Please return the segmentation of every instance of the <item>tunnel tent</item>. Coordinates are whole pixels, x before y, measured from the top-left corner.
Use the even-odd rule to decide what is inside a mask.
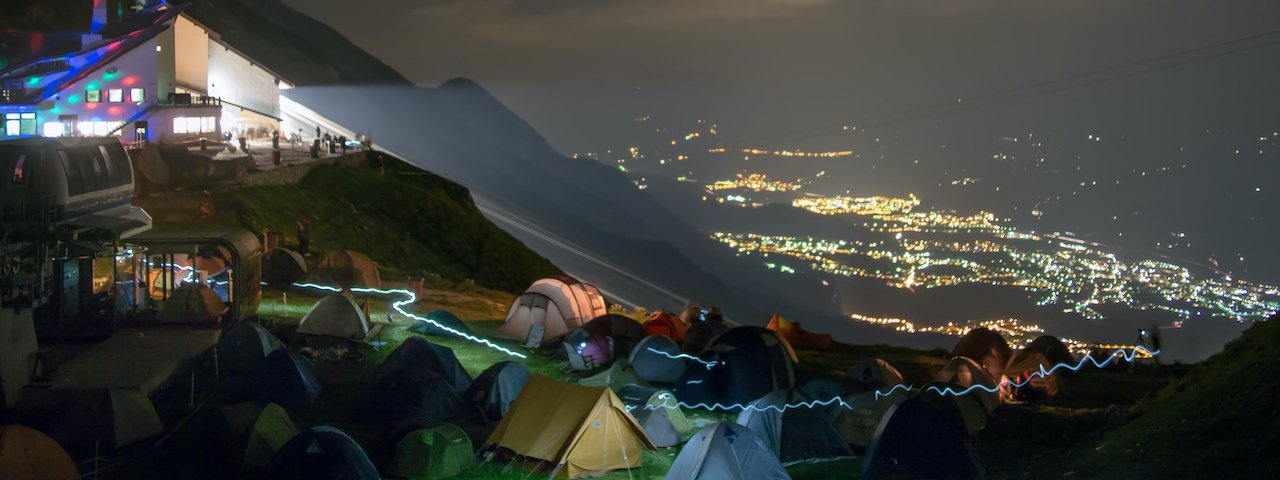
[[[966,395],[971,396],[979,401],[987,413],[999,406],[998,390],[999,384],[986,369],[973,360],[966,357],[954,357],[939,372],[935,377],[935,381],[953,385],[955,390],[969,391]]]
[[[136,389],[114,389],[66,390],[69,401],[65,413],[60,420],[62,428],[59,432],[63,444],[68,446],[92,448],[99,445],[105,449],[119,448],[162,433],[164,427],[153,404],[144,393]]]
[[[679,401],[670,391],[658,388],[646,387],[641,385],[629,384],[616,391],[620,399],[634,412],[641,410],[651,410],[660,409],[669,411],[668,419],[677,431],[684,431],[690,428],[688,420],[679,407]]]
[[[676,383],[687,367],[686,360],[679,357],[682,353],[679,345],[670,337],[663,335],[651,335],[644,338],[637,344],[628,357],[628,361],[634,369],[637,375],[649,382],[667,384]]]
[[[643,327],[647,336],[659,335],[668,337],[678,343],[683,340],[689,326],[671,313],[663,310],[659,310],[651,314],[649,318],[644,322]]]
[[[975,478],[983,476],[984,472],[969,442],[966,429],[962,421],[939,395],[919,395],[889,408],[877,429],[873,440],[864,458],[863,478],[871,480],[893,478]]]
[[[775,332],[760,327],[743,326],[733,328],[716,339],[706,351],[701,354],[696,362],[691,362],[673,388],[674,393],[683,401],[692,405],[702,404],[745,405],[775,390],[794,388],[796,356],[786,341]]]
[[[415,430],[402,437],[397,444],[389,473],[396,476],[411,478],[449,478],[459,475],[472,466],[474,455],[472,442],[465,432],[456,425],[446,423],[433,428]]]
[[[878,426],[890,407],[901,403],[909,397],[907,392],[901,389],[886,390],[880,391],[875,390],[843,396],[845,407],[840,410],[839,414],[833,422],[837,430],[848,444],[866,448],[872,443]]]
[[[566,358],[573,369],[582,371],[593,370],[600,366],[609,365],[612,361],[613,339],[606,335],[593,332],[581,327],[573,330],[563,337],[562,348]]]
[[[767,326],[768,329],[776,332],[784,338],[795,348],[804,349],[825,350],[831,347],[832,339],[829,334],[820,334],[808,331],[802,328],[799,323],[790,321],[778,314],[774,314]]]
[[[340,430],[327,426],[317,426],[301,432],[286,443],[277,453],[273,459],[272,466],[273,478],[284,480],[313,480],[320,479],[363,480],[381,480],[379,473],[361,446],[352,438]]]
[[[157,323],[207,326],[218,324],[223,314],[227,312],[229,308],[221,299],[213,289],[197,283],[185,283],[174,290],[164,304],[156,319]]]
[[[627,411],[624,403],[608,388],[573,385],[535,374],[529,380],[517,399],[484,444],[483,450],[504,448],[524,457],[540,460],[553,465],[556,473],[562,472],[570,479],[616,470],[636,468],[641,465],[644,450],[656,450],[655,446],[643,429]]]
[[[666,480],[787,480],[791,478],[776,456],[761,438],[749,428],[730,422],[717,422],[703,428],[693,435],[679,453],[665,476]]]
[[[545,346],[557,342],[572,329],[580,327],[586,322],[607,313],[607,305],[603,296],[597,288],[570,276],[561,274],[536,281],[512,303],[503,325],[498,332],[500,336],[523,342],[529,347]]]
[[[873,357],[867,357],[853,365],[847,372],[847,377],[859,384],[871,388],[890,387],[905,383],[902,375],[894,366],[884,359]]]
[[[821,411],[829,421],[833,421],[846,410],[843,404],[844,389],[835,381],[825,378],[818,378],[810,381],[801,386],[798,391],[807,401],[821,403],[815,404],[814,409]]]
[[[311,363],[306,357],[288,348],[281,348],[269,354],[250,378],[249,385],[253,398],[263,403],[277,403],[288,408],[303,408],[309,406],[322,391],[322,384]]]
[[[983,326],[969,330],[957,342],[950,353],[952,357],[962,356],[972,359],[988,370],[993,378],[1000,378],[1004,368],[1013,354],[1011,347],[1002,335]]]
[[[1076,361],[1073,355],[1064,343],[1056,337],[1049,335],[1043,335],[1036,338],[1027,345],[1026,349],[1034,350],[1039,352],[1051,363],[1050,368],[1054,365],[1062,364],[1073,365]]]
[[[80,478],[76,465],[68,453],[52,438],[40,431],[20,424],[0,426],[0,474],[7,480],[74,480]]]
[[[738,415],[737,423],[753,430],[779,459],[784,466],[805,462],[818,462],[851,459],[853,455],[845,441],[821,410],[802,407],[792,408],[788,406],[802,405],[810,401],[794,390],[776,390],[753,402]]]
[[[310,282],[331,286],[355,288],[382,288],[382,282],[377,264],[366,255],[355,251],[338,249],[327,253],[319,263],[311,270],[306,278]]]
[[[275,248],[262,256],[262,281],[272,286],[278,287],[291,285],[306,278],[308,271],[307,264],[303,256],[296,251],[284,248]]]
[[[644,326],[632,318],[616,314],[606,314],[594,318],[587,322],[581,327],[595,335],[606,336],[611,339],[611,358],[624,357],[628,355],[639,341],[646,336]]]
[[[1012,403],[1032,401],[1042,398],[1052,398],[1061,394],[1061,385],[1057,373],[1045,374],[1055,365],[1043,356],[1039,351],[1026,348],[1016,351],[1003,370],[1004,375],[1000,390],[1001,400]]]
[[[236,375],[247,375],[256,371],[258,366],[268,355],[282,347],[281,343],[277,338],[264,328],[254,323],[245,322],[238,325],[222,336],[215,348],[218,372]]]
[[[368,333],[370,328],[370,322],[363,309],[351,298],[339,293],[334,293],[325,296],[315,303],[298,324],[297,333],[302,334],[318,335],[357,340],[363,339]]]
[[[384,377],[395,374],[400,370],[425,368],[444,378],[456,392],[466,391],[471,385],[473,380],[460,363],[452,349],[428,341],[421,337],[409,336],[384,359],[373,375],[373,384],[382,383]]]
[[[578,383],[583,386],[596,387],[607,387],[616,392],[625,386],[633,384],[649,387],[648,383],[639,376],[626,360],[617,360],[610,367],[596,374],[580,379]]]
[[[232,456],[240,471],[253,472],[263,472],[269,470],[275,454],[291,439],[298,434],[298,429],[282,406],[271,402],[263,406],[254,401],[222,407],[218,410],[225,422],[231,435],[234,446]]]
[[[504,416],[527,382],[531,374],[527,366],[521,363],[510,361],[502,361],[494,364],[481,373],[473,382],[470,388],[466,392],[464,397],[467,402],[480,410],[485,418],[490,421],[495,421]]]
[[[429,322],[421,321],[417,321],[409,327],[409,331],[424,335],[450,337],[457,335],[440,327],[446,327],[467,335],[474,335],[465,322],[446,310],[436,309],[420,316],[422,316],[439,324],[440,326],[435,325]]]

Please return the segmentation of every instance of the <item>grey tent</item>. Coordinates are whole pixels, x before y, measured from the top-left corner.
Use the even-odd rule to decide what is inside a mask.
[[[297,333],[329,336],[350,339],[363,339],[369,332],[369,320],[362,309],[350,298],[341,294],[335,293],[326,296],[316,302],[300,322],[297,328]]]
[[[983,327],[979,327],[971,330],[958,340],[951,353],[951,357],[963,356],[974,360],[988,370],[994,378],[1000,378],[1005,367],[1013,353],[1007,341],[998,333]]]
[[[790,476],[762,439],[748,428],[733,423],[719,422],[707,426],[693,435],[681,450],[665,476],[665,480],[789,480]]]
[[[382,478],[360,445],[348,435],[337,429],[325,426],[317,426],[300,433],[282,447],[273,460],[273,478],[284,480],[378,480]]]
[[[825,406],[815,406],[814,409],[819,410],[832,422],[846,410],[842,404],[842,398],[845,392],[839,384],[832,380],[824,378],[819,378],[809,381],[799,388],[799,392],[807,401],[824,403]]]
[[[921,394],[927,396],[940,396],[942,403],[948,404],[947,409],[960,418],[969,436],[973,436],[988,425],[989,419],[989,412],[976,391],[964,395],[946,392],[960,392],[967,388],[957,384],[938,382],[932,382],[925,386]]]
[[[222,374],[245,375],[253,373],[268,355],[282,347],[279,340],[264,328],[256,324],[246,322],[240,324],[222,336],[216,347],[216,358],[218,371]]]
[[[447,376],[454,375],[449,372],[457,362],[450,353],[448,360],[441,360],[427,342],[420,337],[410,337],[385,360],[374,373],[371,387],[367,390],[369,415],[401,427],[410,426],[417,428],[432,427],[461,416],[467,411],[466,406]],[[470,378],[465,379],[469,387]]]
[[[935,377],[935,381],[955,385],[958,390],[969,390],[966,395],[977,399],[988,413],[1000,405],[998,383],[986,369],[973,360],[966,357],[954,357]]]
[[[664,335],[651,335],[640,340],[631,352],[628,360],[638,376],[649,382],[671,384],[677,382],[686,369],[686,361],[679,357],[682,353],[679,344],[669,337]]]
[[[670,411],[669,419],[677,431],[689,430],[690,425],[682,410],[678,408],[679,401],[672,392],[663,389],[647,387],[641,385],[631,384],[621,388],[616,393],[622,401],[630,407],[650,409],[664,409]]]
[[[863,478],[870,480],[889,478],[973,478],[983,476],[983,471],[968,441],[968,435],[962,420],[940,395],[919,395],[889,409],[877,429],[875,437],[865,457]]]
[[[904,383],[903,375],[888,362],[882,359],[874,357],[867,357],[853,365],[847,372],[847,376],[856,383],[869,388],[890,387]]]
[[[737,423],[753,430],[778,457],[784,466],[802,462],[832,461],[853,458],[852,453],[844,440],[822,411],[806,407],[788,408],[787,404],[796,405],[809,401],[794,390],[777,390],[752,403],[738,415]]]
[[[405,368],[426,368],[444,378],[457,392],[466,391],[471,385],[472,379],[457,359],[453,350],[447,347],[429,342],[422,337],[410,336],[385,359],[374,374],[374,383],[378,382],[381,377],[391,374],[393,370]]]
[[[302,255],[295,251],[283,248],[277,248],[266,253],[262,257],[262,281],[272,286],[288,286],[305,278],[307,274],[307,264]]]
[[[66,390],[68,401],[65,413],[60,419],[59,440],[62,445],[75,447],[115,449],[164,432],[164,427],[150,399],[137,389],[97,389],[92,390]]]
[[[299,432],[283,407],[276,404],[261,405],[256,402],[246,402],[227,406],[217,409],[225,423],[226,432],[231,438],[232,447],[230,452],[232,460],[242,471],[268,471],[275,454],[291,439]]]
[[[684,439],[671,422],[669,416],[671,410],[660,408],[647,409],[643,407],[631,410],[632,415],[641,426],[654,445],[661,448],[671,447],[682,443]]]
[[[1055,337],[1050,335],[1043,335],[1034,339],[1026,348],[1030,350],[1038,351],[1050,362],[1055,365],[1060,364],[1073,364],[1075,361],[1074,357],[1062,341]],[[1061,369],[1059,371],[1067,373],[1072,371]]]
[[[647,382],[642,379],[638,375],[628,362],[623,359],[619,359],[613,363],[610,367],[594,375],[580,379],[578,383],[584,386],[591,386],[595,387],[604,386],[609,388],[616,393],[625,386],[633,384],[648,386]]]
[[[895,389],[891,391],[883,391],[875,390],[844,396],[845,406],[835,420],[834,424],[841,435],[847,443],[865,448],[872,444],[878,426],[890,408],[905,401],[908,397],[907,393],[901,389]]]
[[[488,368],[477,377],[465,394],[464,399],[473,406],[480,409],[486,419],[492,421],[500,419],[507,411],[512,402],[516,399],[530,377],[530,371],[524,364],[510,361],[497,362]]]
[[[300,354],[287,348],[281,348],[269,354],[250,378],[249,385],[253,398],[263,403],[277,403],[287,408],[302,408],[310,405],[322,390],[322,384],[309,360]]]
[[[427,313],[422,316],[436,323],[437,325],[424,321],[417,321],[408,329],[412,332],[431,336],[456,336],[456,334],[448,331],[441,327],[446,327],[455,331],[470,335],[473,333],[466,324],[460,319],[448,311],[438,309]]]

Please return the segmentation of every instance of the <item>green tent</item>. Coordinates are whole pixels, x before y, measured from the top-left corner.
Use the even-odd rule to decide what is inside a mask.
[[[648,387],[648,383],[638,375],[625,359],[619,359],[612,364],[609,368],[591,376],[581,379],[578,383],[584,386],[598,387],[603,386],[608,387],[616,393],[620,391],[622,388],[633,384]]]
[[[396,475],[415,479],[424,478],[447,478],[459,475],[471,466],[474,453],[472,444],[465,432],[455,425],[446,423],[434,428],[415,430],[406,435],[397,445],[392,472]]]
[[[283,407],[270,402],[263,408],[255,401],[223,407],[221,411],[235,439],[234,459],[242,471],[269,471],[274,454],[297,434],[298,430]]]

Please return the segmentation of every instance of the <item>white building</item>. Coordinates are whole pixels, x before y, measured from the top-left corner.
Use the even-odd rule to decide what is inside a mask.
[[[224,132],[261,138],[280,128],[280,89],[292,86],[285,79],[223,42],[217,34],[182,12],[183,7],[158,3],[112,26],[95,22],[95,31],[83,35],[80,48],[48,53],[16,63],[0,71],[0,139],[23,136],[119,136],[126,142],[139,141],[170,143],[220,137]],[[106,2],[97,2],[96,9],[104,9]]]

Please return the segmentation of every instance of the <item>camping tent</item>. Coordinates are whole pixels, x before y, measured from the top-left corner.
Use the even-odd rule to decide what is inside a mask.
[[[861,385],[873,388],[888,387],[904,383],[903,375],[891,364],[885,360],[874,357],[867,357],[852,366],[846,374],[849,378]]]
[[[161,433],[164,427],[150,399],[137,389],[96,389],[84,391],[67,390],[69,402],[61,420],[62,429],[58,432],[63,445],[92,448],[100,444],[103,449],[118,448]]]
[[[298,434],[298,430],[284,409],[276,403],[270,403],[263,407],[255,401],[223,407],[219,410],[233,439],[233,459],[242,471],[268,471],[275,454],[291,439]]]
[[[287,348],[281,348],[269,354],[250,378],[249,385],[254,398],[263,403],[275,402],[289,408],[299,408],[307,406],[321,393],[322,385],[310,361],[300,354]]]
[[[707,350],[700,355],[698,363],[691,363],[674,386],[674,393],[688,404],[706,404],[741,405],[755,400],[775,390],[795,388],[794,364],[797,360],[790,346],[775,332],[759,327],[742,326],[734,328],[717,338]]]
[[[816,405],[814,409],[822,412],[828,420],[833,421],[846,410],[840,401],[845,393],[843,386],[828,378],[818,378],[805,383],[798,391],[807,401],[823,403],[827,406]]]
[[[166,324],[211,325],[216,325],[228,308],[214,290],[206,286],[195,283],[186,283],[175,289],[166,301],[157,318],[158,323]]]
[[[534,282],[527,290],[514,301],[499,334],[504,337],[520,341],[532,346],[543,346],[556,342],[571,330],[580,326],[589,320],[607,313],[607,305],[603,296],[597,288],[567,275],[555,275]]]
[[[584,328],[579,327],[571,331],[563,337],[562,347],[570,366],[576,370],[591,370],[601,366],[610,364],[612,360],[613,339],[606,335],[593,333]]]
[[[258,366],[269,354],[282,347],[280,341],[264,328],[256,324],[246,322],[238,325],[220,338],[215,351],[219,372],[240,375],[246,375],[256,371]]]
[[[632,409],[633,416],[653,443],[660,448],[672,447],[684,442],[684,438],[671,422],[670,417],[672,410],[661,408],[648,409],[642,408]]]
[[[381,280],[377,264],[366,255],[362,253],[348,250],[334,250],[325,255],[323,259],[310,271],[307,277],[308,281],[334,286],[348,287],[381,288]]]
[[[804,330],[799,323],[790,321],[775,313],[768,324],[767,328],[778,333],[784,338],[795,348],[825,350],[830,348],[832,340],[830,334],[820,334]]]
[[[579,385],[594,387],[607,387],[616,392],[628,385],[635,384],[645,386],[649,386],[635,371],[626,360],[618,360],[608,368],[594,375],[580,379]]]
[[[889,408],[878,427],[874,439],[865,456],[863,478],[871,480],[886,478],[971,478],[983,476],[983,471],[968,441],[967,432],[961,420],[943,397],[935,395],[919,395]]]
[[[678,356],[682,354],[679,344],[670,337],[663,335],[651,335],[642,339],[631,352],[628,361],[638,376],[649,382],[670,384],[676,382],[686,369],[686,361]]]
[[[671,411],[667,418],[677,431],[689,430],[690,425],[682,410],[678,408],[679,402],[672,392],[667,390],[632,384],[623,387],[616,392],[621,400],[634,412],[638,409],[652,410],[659,409]]]
[[[490,366],[475,379],[471,386],[466,392],[464,397],[468,403],[480,409],[486,419],[491,420],[496,420],[504,416],[527,382],[531,372],[524,364],[510,361],[502,361]]]
[[[1051,364],[1049,368],[1057,364],[1075,364],[1074,356],[1061,340],[1051,335],[1043,335],[1034,339],[1031,343],[1027,345],[1026,349],[1033,350],[1040,352]]]
[[[422,316],[443,326],[468,335],[472,334],[470,328],[460,319],[448,311],[437,309],[420,316]],[[416,321],[413,325],[409,327],[409,330],[416,333],[432,336],[455,336],[455,334],[444,329],[429,322],[421,321]]]
[[[640,467],[643,450],[656,448],[619,398],[607,388],[576,386],[536,374],[531,377],[522,392],[485,443],[485,449],[501,447],[528,458],[546,461],[571,478],[619,469]]]
[[[989,413],[984,402],[980,397],[978,392],[972,392],[964,395],[953,393],[962,391],[966,388],[960,385],[936,381],[925,385],[924,390],[920,395],[941,397],[939,402],[946,405],[946,409],[951,411],[951,414],[960,418],[969,436],[973,436],[988,425]]]
[[[612,340],[612,353],[614,357],[621,357],[629,355],[635,345],[646,335],[644,327],[637,321],[628,317],[616,314],[607,314],[594,318],[586,323],[581,327],[595,336],[606,336]]]
[[[809,401],[794,390],[777,390],[753,402],[737,416],[737,423],[753,430],[779,459],[784,466],[802,462],[832,461],[852,458],[852,454],[845,441],[821,410],[809,408],[787,408],[787,404],[796,405]]]
[[[1043,376],[1042,372],[1046,372],[1054,366],[1043,354],[1036,350],[1025,348],[1016,352],[1004,369],[1004,380],[1000,387],[1000,395],[1002,400],[1011,402],[1033,400],[1044,397],[1053,397],[1059,395],[1061,391],[1060,381],[1056,373]]]
[[[947,365],[943,367],[935,377],[935,381],[950,384],[965,390],[972,389],[967,395],[975,398],[980,401],[984,409],[989,412],[999,406],[998,391],[998,383],[987,370],[973,360],[966,357],[954,357]]]
[[[430,342],[421,337],[411,336],[404,340],[402,344],[390,353],[375,372],[373,378],[374,385],[380,383],[385,376],[396,374],[396,370],[425,368],[446,379],[455,391],[466,391],[471,385],[472,379],[457,359],[453,349]]]
[[[840,409],[839,414],[833,422],[837,430],[848,444],[867,448],[873,441],[878,425],[891,407],[901,403],[908,398],[907,392],[901,389],[895,389],[890,392],[888,388],[881,390],[873,390],[861,393],[847,395],[842,398],[846,406]]]
[[[689,326],[669,312],[658,310],[653,313],[643,325],[646,335],[661,335],[669,337],[677,343],[682,341]]]
[[[372,416],[402,426],[435,426],[463,415],[468,410],[457,392],[461,389],[454,382],[470,387],[471,380],[449,349],[441,347],[439,351],[421,337],[409,337],[379,365],[373,376],[371,386],[367,392],[369,409],[365,410]]]
[[[1013,353],[1008,343],[1000,334],[980,326],[969,331],[957,341],[951,352],[952,357],[964,356],[977,362],[989,371],[993,378],[1000,378],[1004,368]]]
[[[352,438],[340,430],[325,426],[318,426],[301,432],[283,446],[273,459],[273,478],[284,480],[380,480],[381,477],[361,446]]]
[[[80,478],[75,463],[63,448],[54,440],[40,431],[21,425],[14,424],[0,427],[0,478],[7,480],[71,480]]]
[[[272,286],[288,286],[305,278],[307,274],[307,264],[302,255],[295,251],[284,248],[277,248],[266,253],[262,257],[262,281]]]
[[[329,336],[350,339],[363,339],[369,332],[369,321],[363,310],[350,297],[337,293],[326,295],[316,302],[298,324],[297,333]]]
[[[434,428],[415,430],[406,435],[398,442],[391,469],[393,475],[411,478],[447,478],[457,476],[472,465],[474,455],[471,441],[464,431],[455,425],[447,423]]]
[[[789,480],[790,476],[762,439],[748,428],[730,422],[719,422],[705,427],[692,436],[673,462],[665,478],[669,480]]]

